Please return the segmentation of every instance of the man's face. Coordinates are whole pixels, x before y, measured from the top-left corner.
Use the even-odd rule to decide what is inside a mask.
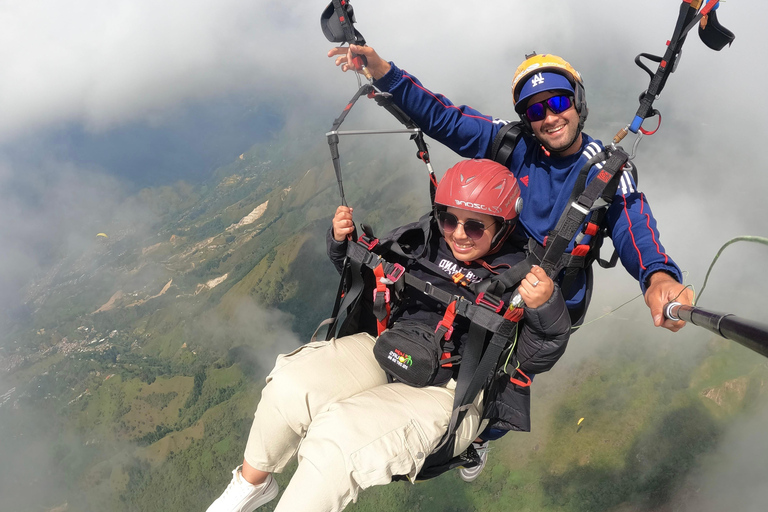
[[[562,157],[576,153],[581,148],[581,133],[577,137],[579,121],[579,115],[574,106],[559,114],[554,114],[549,108],[545,108],[546,116],[543,120],[531,122],[531,128],[536,138],[551,152]],[[526,107],[535,103],[544,101],[551,97],[564,94],[555,90],[542,92],[531,97],[527,103]]]

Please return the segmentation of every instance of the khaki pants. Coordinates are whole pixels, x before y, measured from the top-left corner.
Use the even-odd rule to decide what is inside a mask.
[[[269,472],[281,472],[296,454],[300,463],[275,512],[338,512],[356,498],[360,489],[389,483],[393,475],[407,475],[412,481],[447,429],[453,406],[455,380],[442,387],[414,388],[401,383],[388,383],[372,352],[375,339],[366,333],[337,339],[310,343],[287,355],[280,355],[263,391],[246,447],[245,460],[254,468]],[[457,431],[456,454],[465,450],[482,429],[478,401],[469,410]]]

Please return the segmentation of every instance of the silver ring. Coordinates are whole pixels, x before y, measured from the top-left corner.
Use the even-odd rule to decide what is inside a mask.
[[[532,286],[535,287],[541,282],[538,279],[536,282],[532,283]]]

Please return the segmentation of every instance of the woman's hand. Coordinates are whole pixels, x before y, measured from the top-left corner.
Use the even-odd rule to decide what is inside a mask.
[[[541,267],[534,265],[531,270],[521,282],[519,286],[518,291],[525,302],[527,308],[536,308],[547,302],[552,295],[554,288],[554,282],[548,277],[546,273]]]
[[[332,223],[334,241],[342,242],[354,231],[353,210],[352,208],[345,206],[339,206],[336,211]]]

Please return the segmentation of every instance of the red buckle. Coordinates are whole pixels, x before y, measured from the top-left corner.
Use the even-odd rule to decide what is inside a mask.
[[[386,279],[390,280],[393,284],[399,280],[405,273],[405,269],[402,265],[395,263],[393,266],[393,270],[388,274],[385,275]]]
[[[435,330],[436,334],[437,332],[441,326],[446,327],[447,327],[447,330],[444,336],[444,340],[448,341],[452,335],[454,331],[454,329],[453,325],[447,326],[441,321],[437,326]]]
[[[524,387],[528,387],[531,385],[532,379],[525,374],[518,368],[515,373],[519,373],[525,380],[526,381],[522,381],[513,377],[510,377],[510,382],[519,386]]]
[[[452,357],[450,352],[443,352],[441,356],[440,360],[450,359],[448,358]],[[441,367],[447,368],[451,368],[453,365],[452,361],[448,363],[442,364],[441,363]]]
[[[597,234],[598,230],[598,228],[597,224],[590,222],[589,222],[584,232],[587,235],[593,236]]]
[[[496,314],[500,312],[504,305],[503,300],[496,303],[490,301],[485,298],[485,292],[481,292],[477,297],[476,304],[486,306],[493,310]]]
[[[381,290],[377,289],[373,291],[373,298],[374,302],[377,298],[378,293],[384,293],[385,295],[384,299],[386,304],[390,302],[390,289],[388,288],[383,289],[385,290]]]
[[[379,240],[376,238],[372,239],[374,240],[368,241],[365,237],[361,237],[358,241],[360,243],[364,246],[366,247],[366,249],[370,251],[378,244]]]
[[[580,257],[581,256],[585,256],[588,254],[590,246],[586,244],[581,244],[575,246],[571,253],[574,256]]]

